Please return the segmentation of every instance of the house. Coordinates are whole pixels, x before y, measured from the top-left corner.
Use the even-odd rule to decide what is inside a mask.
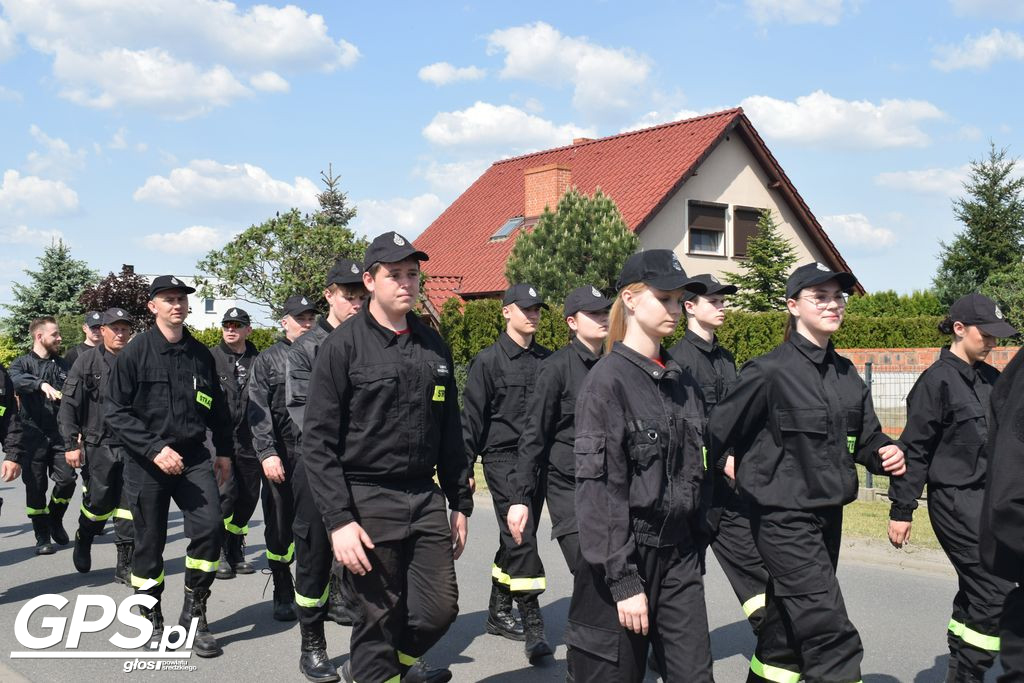
[[[545,206],[554,209],[561,195],[572,185],[589,195],[599,188],[616,202],[628,227],[638,234],[642,248],[672,248],[688,273],[711,273],[720,277],[727,271],[738,272],[749,239],[755,234],[759,211],[769,208],[798,252],[798,263],[821,261],[834,269],[851,270],[741,109],[737,108],[599,139],[576,138],[571,145],[495,162],[415,240],[415,246],[431,255],[423,270],[430,276],[424,287],[426,309],[436,321],[444,302],[455,295],[463,300],[498,296],[508,285],[502,272],[517,237],[536,223]]]
[[[273,320],[269,310],[262,306],[235,299],[203,298],[197,293],[189,296],[189,312],[186,323],[193,328],[201,330],[213,327],[220,327],[223,316],[231,308],[241,308],[249,313],[253,327],[267,327],[276,328],[277,324]],[[186,286],[198,289],[196,282],[201,276],[193,275],[176,275]],[[144,278],[151,283],[160,274],[146,274],[140,273],[139,276]],[[204,279],[214,280],[205,276]]]

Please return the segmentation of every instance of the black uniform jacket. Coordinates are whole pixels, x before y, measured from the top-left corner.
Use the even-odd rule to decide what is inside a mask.
[[[992,417],[987,445],[988,457],[988,473],[980,529],[980,554],[983,565],[998,576],[1019,584],[1024,583],[1024,354],[1018,353],[1006,368],[994,387],[991,399]]]
[[[97,347],[83,341],[73,347],[64,354],[64,357],[69,370],[73,367],[76,360],[84,353]]]
[[[70,451],[80,448],[79,437],[88,445],[119,443],[111,437],[104,420],[104,403],[109,379],[116,357],[101,346],[90,348],[79,356],[65,381],[58,419],[65,450]]]
[[[251,367],[248,388],[249,392],[248,413],[254,448],[257,456],[261,461],[272,455],[278,455],[283,459],[294,453],[296,436],[294,428],[285,405],[285,383],[288,357],[292,344],[287,338],[283,338],[258,355]]]
[[[211,349],[221,389],[227,403],[233,424],[234,448],[235,453],[254,453],[253,438],[249,423],[248,407],[249,399],[249,384],[251,380],[251,366],[260,353],[251,342],[246,341],[244,353],[239,356],[234,354],[223,341]],[[240,359],[248,368],[242,385],[236,380],[235,365]]]
[[[480,351],[470,364],[463,399],[463,412],[462,421],[466,455],[471,465],[478,455],[488,456],[502,454],[514,460],[517,456],[518,443],[526,424],[527,403],[533,391],[540,362],[551,354],[550,350],[533,342],[525,349],[512,340],[506,332],[502,332],[496,342]]]
[[[304,416],[309,390],[309,384],[314,362],[320,346],[334,328],[321,315],[313,327],[292,343],[287,358],[286,382],[285,393],[287,410],[295,429],[296,438],[300,440],[303,429]]]
[[[60,401],[50,401],[43,393],[40,388],[43,383],[49,383],[56,391],[61,391],[69,369],[65,359],[59,356],[54,356],[44,359],[31,350],[28,354],[18,357],[13,361],[9,372],[20,401],[20,416],[23,432],[23,438],[26,442],[37,443],[43,440],[49,440],[62,446],[57,419]]]
[[[320,348],[310,380],[301,448],[314,499],[329,530],[358,519],[359,511],[353,507],[349,485],[356,482],[386,485],[429,484],[435,472],[451,509],[471,514],[473,503],[468,483],[469,469],[462,448],[457,392],[450,353],[439,334],[419,321],[413,313],[407,314],[408,332],[399,335],[379,324],[365,307],[333,331]]]
[[[712,410],[709,422],[709,458],[716,462],[732,447],[737,461],[737,481],[741,492],[763,507],[799,510],[843,505],[856,499],[858,484],[855,462],[865,465],[872,472],[883,473],[877,449],[896,442],[883,434],[872,404],[870,392],[850,361],[836,353],[831,342],[822,349],[794,331],[790,339],[768,353],[744,364],[735,388]]]
[[[993,386],[1000,372],[982,361],[972,366],[959,358],[947,348],[943,348],[937,361],[919,377],[907,398],[907,422],[900,439],[906,446],[907,474],[890,482],[889,496],[892,501],[890,517],[895,520],[910,521],[926,482],[931,486],[947,486],[965,488],[984,486],[987,463],[984,448],[988,427],[987,415]]]
[[[684,335],[670,350],[670,354],[683,369],[691,374],[701,387],[706,407],[710,411],[733,387],[738,382],[734,356],[728,350],[720,346],[716,336],[710,343],[688,329]]]
[[[600,358],[575,338],[569,344],[541,361],[532,395],[528,402],[526,424],[518,443],[518,459],[514,484],[513,501],[527,506],[532,502],[541,471],[547,467],[553,468],[571,479],[575,476],[575,462],[573,449],[575,437],[575,408],[579,389],[590,370]]]
[[[683,372],[664,348],[660,356],[668,361],[662,366],[619,342],[596,364],[582,384],[576,406],[575,466],[576,470],[576,504],[580,546],[584,559],[591,565],[602,567],[613,598],[618,601],[643,592],[635,555],[637,545],[663,547],[692,542],[697,513],[704,495],[706,467],[702,456],[704,412],[699,386],[688,374]]]
[[[4,448],[5,459],[21,464],[23,462],[22,435],[21,425],[13,382],[4,366],[0,363],[0,443]]]
[[[117,356],[108,384],[105,416],[108,429],[134,456],[151,460],[167,445],[178,451],[188,464],[207,452],[203,447],[207,430],[211,431],[217,456],[233,457],[232,423],[227,404],[221,391],[211,352],[185,329],[179,342],[170,344],[155,324],[146,332],[136,336]]]

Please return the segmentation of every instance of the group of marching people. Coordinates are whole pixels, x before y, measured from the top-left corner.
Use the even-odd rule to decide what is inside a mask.
[[[396,232],[374,238],[362,263],[340,258],[324,281],[328,315],[316,316],[318,303],[296,294],[280,307],[283,337],[260,354],[247,339],[252,330],[248,313],[236,307],[224,314],[221,344],[208,350],[184,327],[192,288],[170,274],[154,279],[148,300],[156,324],[132,338],[135,321],[121,308],[85,314],[86,342],[61,358],[59,329],[51,317],[32,321],[33,348],[0,377],[0,435],[6,455],[0,474],[8,482],[21,474],[39,555],[71,542],[62,522],[80,468],[85,482],[72,559],[78,572],[91,571],[93,540],[113,518],[117,551],[115,579],[159,600],[164,588],[163,554],[170,500],[183,511],[187,537],[182,626],[199,620],[193,651],[208,658],[223,652],[207,622],[206,605],[214,581],[255,571],[244,555],[248,523],[262,497],[274,619],[300,622],[300,671],[309,681],[444,682],[452,675],[421,660],[454,622],[459,611],[455,563],[466,545],[478,457],[499,525],[485,632],[520,642],[531,665],[552,655],[538,598],[547,586],[536,537],[544,504],[574,586],[565,640],[570,682],[641,681],[650,667],[666,681],[712,682],[712,660],[703,581],[708,546],[723,569],[757,638],[747,681],[851,683],[861,680],[862,643],[846,609],[836,575],[844,506],[858,495],[857,463],[891,478],[889,540],[899,548],[909,540],[913,513],[926,486],[930,521],[960,580],[948,632],[950,683],[981,681],[1000,653],[1006,682],[1024,680],[1024,409],[1018,356],[1003,375],[984,361],[999,338],[1016,334],[992,300],[974,293],[955,302],[941,328],[952,340],[908,395],[908,422],[900,440],[884,434],[863,379],[832,345],[856,279],[817,262],[795,268],[786,285],[788,320],[783,343],[738,369],[716,336],[735,288],[711,275],[688,276],[672,250],[645,250],[625,260],[612,299],[591,284],[570,291],[563,304],[571,342],[553,353],[533,339],[545,300],[529,283],[513,283],[501,300],[506,329],[470,363],[460,408],[453,359],[441,336],[414,313],[425,254]],[[327,619],[352,625],[350,658],[337,670],[327,653],[324,625]],[[164,623],[159,601],[144,612],[159,639]],[[670,350],[662,345],[682,321],[686,332]]]

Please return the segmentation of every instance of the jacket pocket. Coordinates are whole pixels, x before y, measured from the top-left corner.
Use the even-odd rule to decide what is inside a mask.
[[[577,435],[574,444],[576,479],[598,479],[604,477],[606,473],[605,437],[601,435]]]
[[[393,365],[386,364],[360,367],[352,370],[351,379],[353,388],[352,405],[350,416],[352,427],[374,431],[384,430],[389,422],[397,419],[398,411],[398,369]]]
[[[512,372],[494,378],[494,394],[491,407],[494,415],[506,417],[510,420],[516,420],[524,413],[526,406],[526,399],[529,387],[526,374],[517,372]]]
[[[833,467],[837,464],[834,459],[833,450],[828,442],[829,426],[829,418],[827,408],[788,408],[776,410],[776,420],[780,432],[783,452],[781,465],[783,469],[804,469],[810,466],[821,468]]]
[[[965,445],[978,446],[986,440],[987,422],[985,411],[981,404],[977,402],[970,402],[952,406],[953,421],[953,443]]]

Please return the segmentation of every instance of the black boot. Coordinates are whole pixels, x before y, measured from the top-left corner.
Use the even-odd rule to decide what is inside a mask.
[[[537,596],[532,595],[517,599],[519,610],[522,615],[525,635],[525,653],[530,663],[535,664],[544,657],[553,655],[553,650],[547,642],[545,636],[543,619]]]
[[[236,573],[234,568],[229,559],[226,551],[229,539],[233,534],[225,534],[225,537],[220,558],[215,576],[215,578],[224,580],[235,578]]]
[[[432,669],[424,661],[420,660],[408,667],[402,665],[401,683],[446,683],[451,680],[452,676],[450,670],[442,668]]]
[[[63,546],[70,544],[70,539],[66,531],[63,526],[63,518],[67,508],[67,503],[56,503],[52,499],[49,506],[50,532],[54,542],[58,545]]]
[[[323,622],[318,622],[312,625],[300,624],[301,648],[299,667],[300,672],[310,681],[317,683],[332,683],[340,680],[338,672],[329,659],[326,650],[326,642]]]
[[[234,573],[246,575],[255,573],[255,569],[253,565],[245,560],[244,547],[244,536],[227,532],[225,542],[225,553],[228,561]]]
[[[294,586],[290,568],[287,564],[271,560],[270,565],[274,584],[273,595],[273,619],[280,621],[294,621],[298,619],[294,599]]]
[[[206,603],[210,594],[208,590],[198,589],[194,591],[185,586],[184,593],[184,601],[178,624],[189,630],[193,619],[198,619],[195,638],[193,644],[193,649],[198,656],[206,658],[219,656],[224,652],[209,629],[206,614]]]
[[[161,607],[161,603],[158,601],[152,610],[145,607],[140,607],[140,613],[149,620],[153,627],[148,649],[154,649],[154,645],[158,647],[163,635],[164,627],[164,622]]]
[[[80,528],[76,533],[72,559],[76,570],[81,573],[86,573],[90,571],[92,562],[91,553],[91,549],[93,538],[91,533]]]
[[[347,626],[353,625],[353,617],[351,612],[348,608],[340,577],[333,570],[330,575],[327,618],[340,625]]]
[[[131,574],[134,549],[134,542],[116,543],[117,560],[114,575],[114,582],[122,584],[131,588]]]
[[[513,608],[513,601],[509,587],[492,582],[492,589],[489,604],[489,612],[485,627],[488,634],[499,635],[512,640],[521,641],[525,640],[524,628],[522,622],[516,618]]]
[[[31,518],[33,528],[36,540],[35,555],[49,555],[53,554],[57,551],[51,542],[50,533],[50,522],[48,517],[44,515],[38,515]]]

